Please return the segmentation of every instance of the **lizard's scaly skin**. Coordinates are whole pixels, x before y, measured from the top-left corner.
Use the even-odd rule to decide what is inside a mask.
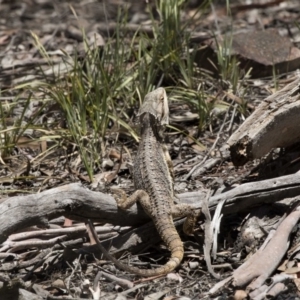
[[[167,274],[176,268],[180,263],[184,254],[183,244],[178,234],[173,222],[173,217],[187,217],[184,227],[184,231],[190,235],[193,231],[193,227],[196,221],[197,215],[189,205],[185,204],[174,205],[173,180],[173,174],[172,163],[166,147],[163,143],[163,128],[168,123],[169,113],[166,93],[163,88],[159,88],[154,91],[146,95],[145,100],[139,111],[138,115],[140,119],[141,129],[141,139],[136,157],[134,161],[133,172],[133,177],[136,190],[131,196],[127,198],[124,192],[119,190],[119,197],[116,197],[118,203],[118,207],[125,209],[129,208],[138,200],[146,212],[151,217],[160,236],[171,252],[171,256],[168,262],[163,266],[153,269],[145,270],[125,265],[109,255],[109,257],[118,267],[135,274],[146,277]],[[101,250],[107,254],[107,251],[101,247]]]

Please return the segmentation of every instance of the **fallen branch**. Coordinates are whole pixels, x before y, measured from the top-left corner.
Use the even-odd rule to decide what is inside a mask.
[[[27,227],[37,225],[47,227],[49,220],[63,215],[71,219],[82,221],[89,219],[94,223],[99,222],[123,226],[136,226],[149,221],[149,218],[140,206],[135,205],[131,208],[125,211],[118,209],[113,197],[99,192],[94,192],[85,188],[80,184],[76,183],[56,188],[37,194],[25,196],[18,196],[7,199],[0,204],[0,243],[2,243],[7,239],[9,235]],[[273,203],[288,198],[294,197],[300,194],[300,171],[295,174],[280,177],[275,179],[270,179],[258,182],[243,184],[229,191],[216,196],[211,197],[209,201],[209,210],[214,211],[220,201],[225,201],[224,207],[222,213],[226,214],[239,212],[264,203]],[[188,203],[193,204],[197,210],[202,207],[203,194],[195,192],[178,195],[179,199],[184,203]]]
[[[244,211],[250,208],[263,204],[277,202],[287,198],[291,198],[300,195],[300,170],[294,174],[261,181],[243,184],[227,192],[222,193],[216,196],[211,197],[209,203],[209,208],[214,211],[220,201],[226,201],[223,208],[222,213],[223,215]]]
[[[84,188],[81,184],[75,183],[56,188],[37,194],[25,196],[18,196],[7,199],[0,204],[0,243],[6,240],[9,235],[22,229],[35,225],[47,227],[49,220],[63,215],[71,219],[82,221],[90,219],[94,222],[99,222],[115,224],[123,226],[128,226],[140,224],[145,222],[145,220],[149,219],[142,209],[138,209],[136,205],[131,209],[125,212],[117,208],[113,197],[99,192],[94,192]]]

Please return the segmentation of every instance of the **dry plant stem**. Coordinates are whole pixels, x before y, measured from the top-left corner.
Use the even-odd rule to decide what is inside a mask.
[[[205,243],[203,247],[205,260],[209,272],[215,279],[220,279],[220,275],[214,272],[214,270],[211,264],[211,250],[214,238],[214,231],[212,227],[211,217],[208,206],[208,200],[210,196],[211,193],[209,191],[206,198],[204,202],[203,200],[202,213],[204,214],[205,218]]]
[[[223,201],[220,201],[215,211],[212,222],[211,227],[211,231],[213,234],[213,239],[212,256],[215,260],[216,258],[217,249],[218,235],[220,231],[220,225],[223,214],[222,216],[221,212],[225,202],[225,200],[221,200]]]
[[[103,271],[101,273],[103,277],[104,277],[110,281],[118,284],[122,287],[126,289],[131,288],[134,286],[134,283],[128,280],[121,278],[118,277],[114,275],[107,273]]]
[[[136,284],[135,286],[120,293],[119,294],[124,296],[127,295],[128,295],[133,292],[142,288],[146,286],[147,285],[142,283],[140,284]],[[142,281],[147,281],[150,279],[144,279],[146,278],[139,280],[139,282]]]
[[[42,251],[32,259],[27,261],[21,262],[16,262],[16,261],[8,263],[3,263],[0,267],[0,271],[10,271],[14,269],[17,269],[26,268],[33,265],[38,264],[53,250],[50,249],[46,249]]]
[[[14,259],[18,260],[20,256],[18,254],[12,253],[0,253],[0,259],[4,259],[9,257],[13,257]]]
[[[44,248],[52,246],[59,242],[65,241],[67,239],[67,235],[62,235],[64,236],[59,236],[51,239],[45,240],[32,240],[30,239],[25,241],[19,242],[14,242],[6,241],[3,245],[5,246],[0,249],[1,252],[7,251],[9,248],[11,252],[15,252],[24,249],[32,248],[33,247],[40,248]]]
[[[221,264],[215,264],[211,267],[214,267],[212,268],[216,270],[219,269],[226,269],[233,270],[233,268],[231,264],[229,263],[225,263]]]
[[[78,268],[80,268],[80,263],[79,263],[81,259],[81,255],[79,255],[78,259],[75,260],[75,267],[73,267],[68,261],[67,263],[69,267],[70,267],[72,271],[69,277],[67,278],[66,283],[66,287],[69,292],[70,292],[70,284],[71,280]]]
[[[233,125],[234,119],[236,115],[236,112],[238,105],[236,104],[235,103],[232,115],[230,121],[229,125],[226,131],[231,133],[231,132]]]
[[[94,287],[89,287],[89,289],[92,294],[94,299],[102,299],[100,298],[101,294],[101,291],[99,282],[102,275],[102,271],[98,271],[98,272],[94,279],[93,286]]]
[[[20,63],[12,64],[8,66],[4,66],[2,67],[2,71],[6,71],[7,75],[10,75],[15,73],[16,71],[16,69],[21,68],[27,67],[32,68],[37,67],[43,65],[49,65],[49,63],[46,59],[42,58],[34,58],[34,59],[27,61],[23,61]],[[53,64],[57,64],[61,62],[61,59],[58,59],[52,58],[52,62]],[[7,71],[11,71],[11,73],[9,72]],[[24,73],[25,75],[25,72]]]
[[[93,288],[89,287],[89,291],[91,292],[93,299],[102,299],[100,298],[101,296],[101,291],[99,282],[97,282],[97,286],[95,288],[95,284]]]
[[[243,265],[233,272],[233,285],[239,287],[244,286],[250,282],[252,283],[247,287],[248,292],[259,288],[272,273],[276,269],[287,250],[289,245],[289,237],[292,230],[299,220],[300,216],[300,210],[295,210],[286,217],[279,226],[274,235],[267,245],[262,249],[258,250],[247,262],[247,266],[246,267]],[[256,279],[253,281],[251,280]]]
[[[208,292],[207,294],[209,295],[213,295],[219,291],[219,290],[225,286],[229,285],[232,281],[232,276],[230,276],[226,278],[221,281],[220,281],[213,286]]]
[[[42,230],[38,229],[34,231],[24,232],[10,235],[8,239],[10,241],[27,240],[30,238],[44,237],[48,237],[51,235],[65,234],[76,233],[82,233],[86,231],[86,226],[84,225],[79,225],[81,226],[76,226],[65,228],[54,229],[50,229]],[[95,226],[95,229],[98,234],[103,233],[113,233],[113,226]]]
[[[20,255],[16,255],[11,253],[11,252],[15,252],[21,250],[21,249],[36,248],[40,249],[48,247],[57,245],[63,242],[64,245],[67,246],[72,244],[74,245],[75,244],[82,243],[84,239],[84,234],[81,234],[82,237],[78,239],[74,238],[74,236],[69,237],[68,235],[60,236],[56,237],[49,240],[38,240],[28,239],[28,240],[12,242],[8,240],[3,243],[3,247],[0,249],[0,258],[4,258],[6,257],[15,255],[17,257],[15,258],[22,256]],[[115,232],[115,233],[106,234],[102,234],[99,236],[103,239],[110,239],[115,238],[119,236],[119,234]],[[10,253],[1,253],[1,252],[10,251]],[[44,238],[47,238],[46,234]]]
[[[97,243],[96,239],[95,241],[94,235],[92,231],[93,230],[94,230],[96,237],[97,235],[97,234],[94,227],[92,229],[87,223],[86,225],[86,229],[90,240],[90,244],[92,245],[96,245]]]
[[[57,296],[56,298],[56,296],[48,295],[47,298],[47,300],[63,300],[61,299],[66,300],[87,300],[87,298],[79,298],[75,297],[77,298],[70,297],[62,298],[61,296]]]

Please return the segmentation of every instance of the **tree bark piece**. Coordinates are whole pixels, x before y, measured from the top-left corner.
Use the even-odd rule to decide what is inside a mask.
[[[258,107],[255,111],[239,128],[229,139],[226,143],[229,147],[233,163],[237,166],[243,165],[248,161],[253,159],[260,158],[265,155],[271,150],[277,147],[286,147],[300,140],[300,124],[299,120],[300,112],[300,74],[298,74],[295,80],[279,91],[265,99]]]

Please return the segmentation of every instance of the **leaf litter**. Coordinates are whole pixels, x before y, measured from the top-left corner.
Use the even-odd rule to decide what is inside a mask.
[[[88,2],[84,1],[53,2],[37,0],[24,3],[16,1],[3,1],[0,6],[1,18],[0,48],[1,74],[1,160],[0,175],[2,196],[1,203],[13,196],[41,192],[75,182],[91,183],[93,173],[100,183],[92,186],[94,190],[109,193],[106,181],[125,186],[128,192],[134,190],[130,175],[130,164],[137,145],[126,127],[113,127],[119,117],[129,125],[142,98],[140,90],[136,95],[128,88],[128,97],[134,96],[137,102],[128,109],[122,109],[122,98],[117,94],[114,99],[118,103],[114,123],[107,122],[108,129],[94,146],[99,149],[99,163],[96,158],[91,173],[87,172],[77,143],[72,138],[60,107],[41,87],[46,83],[52,82],[54,91],[56,79],[69,76],[76,59],[88,62],[87,57],[96,49],[102,51],[109,37],[118,33],[118,8],[125,9],[129,21],[122,34],[127,48],[133,47],[134,52],[122,60],[128,71],[135,66],[138,44],[129,42],[138,31],[141,44],[144,35],[148,37],[148,50],[155,39],[150,17],[158,22],[159,16],[154,3],[135,3],[131,1]],[[167,132],[169,149],[175,166],[176,178],[175,190],[179,193],[190,191],[206,192],[209,187],[214,197],[247,182],[253,182],[295,173],[300,169],[299,140],[285,148],[272,150],[268,156],[248,162],[239,168],[234,166],[224,145],[231,135],[263,100],[295,79],[299,61],[299,6],[297,1],[256,1],[250,4],[242,2],[225,4],[214,1],[204,9],[198,10],[202,1],[188,1],[181,14],[182,21],[192,20],[185,29],[191,33],[189,51],[194,50],[196,66],[192,65],[193,73],[186,73],[177,83],[175,74],[157,74],[153,85],[164,84],[172,104],[171,125]],[[223,282],[211,277],[204,259],[203,248],[204,237],[203,233],[204,223],[199,225],[199,231],[192,239],[182,236],[186,251],[185,259],[178,270],[166,277],[147,281],[124,274],[90,250],[90,243],[82,222],[74,220],[69,227],[64,227],[64,217],[45,221],[43,225],[17,229],[23,236],[16,239],[12,234],[1,245],[0,255],[1,263],[0,272],[1,294],[9,299],[36,298],[59,299],[91,298],[98,299],[226,299],[231,295],[236,299],[274,297],[288,299],[299,296],[298,264],[299,246],[297,199],[287,194],[286,199],[271,206],[267,204],[218,217],[221,226],[214,225],[219,237],[211,236],[216,246],[212,253],[212,270],[225,278]],[[137,257],[125,258],[140,266],[162,263],[168,254],[157,238],[146,246],[141,243],[136,249],[125,245],[119,253],[138,253]],[[102,225],[95,227],[102,240],[111,241],[125,234],[131,235],[132,228]],[[277,263],[270,266],[258,255],[268,255],[268,246]],[[252,264],[248,272],[268,271],[249,276],[250,284],[244,282],[246,264]],[[87,132],[80,141],[84,149],[95,138]],[[107,75],[116,72],[116,66],[107,65]],[[111,150],[122,156],[108,161]],[[282,249],[273,250],[277,238]],[[86,92],[95,92],[92,85]],[[182,54],[187,66],[190,61]],[[198,268],[192,268],[193,263],[197,263]],[[125,82],[133,81],[134,75]]]

